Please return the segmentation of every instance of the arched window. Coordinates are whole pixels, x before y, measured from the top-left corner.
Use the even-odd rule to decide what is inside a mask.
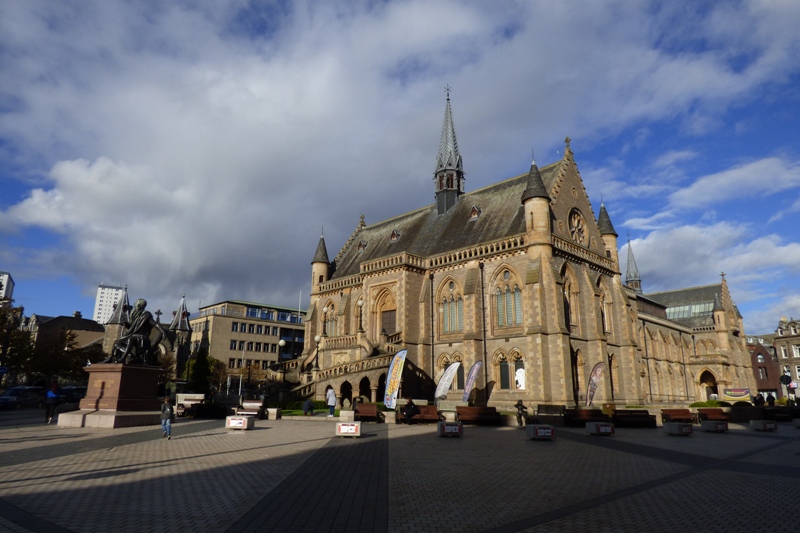
[[[524,362],[521,355],[516,354],[514,362],[514,372],[515,390],[525,390],[526,386],[526,378],[525,373]]]
[[[440,331],[444,334],[462,332],[464,329],[464,317],[463,300],[456,283],[452,280],[447,282],[442,291],[445,294],[441,297],[440,312]]]
[[[337,319],[335,305],[334,307],[333,303],[328,303],[323,309],[324,333],[329,336],[335,336],[338,334],[337,329],[337,325],[338,321]]]
[[[502,355],[499,361],[498,368],[500,387],[501,390],[510,390],[509,369],[509,365],[507,359]]]
[[[760,354],[758,355],[757,356],[757,362],[760,363],[764,363],[765,361],[764,355]]]
[[[496,319],[496,325],[499,327],[521,326],[523,321],[522,316],[522,296],[520,287],[509,270],[503,270],[498,279],[497,286],[495,293],[496,303],[495,307]]]

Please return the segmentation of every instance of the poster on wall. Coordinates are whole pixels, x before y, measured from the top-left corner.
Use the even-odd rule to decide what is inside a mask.
[[[388,371],[384,403],[387,409],[395,409],[401,380],[403,367],[407,352],[407,350],[401,350],[393,358]]]
[[[749,402],[751,399],[750,392],[750,388],[736,388],[732,389],[723,389],[723,400],[733,402],[740,401],[745,401]]]
[[[455,362],[448,366],[440,380],[435,392],[435,398],[445,398],[451,386],[457,371],[461,363],[459,362]]]
[[[473,388],[479,371],[482,365],[482,361],[478,361],[473,364],[470,370],[466,381],[464,393],[462,401],[468,403],[470,394]]]
[[[602,380],[602,377],[605,364],[603,361],[595,365],[591,373],[588,383],[585,406],[592,406],[595,393]]]

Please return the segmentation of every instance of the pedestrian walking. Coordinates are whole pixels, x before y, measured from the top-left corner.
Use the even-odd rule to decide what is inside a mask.
[[[336,395],[333,389],[329,388],[326,393],[326,402],[329,408],[329,413],[326,417],[333,417],[335,409],[336,403]]]
[[[514,406],[517,410],[516,414],[517,424],[518,422],[518,427],[522,427],[522,423],[523,419],[527,422],[528,418],[527,411],[527,407],[523,403],[520,398]]]
[[[171,424],[174,419],[174,409],[171,403],[170,397],[166,395],[164,402],[161,406],[161,424],[163,433],[163,437],[166,437],[169,441],[171,438]]]
[[[47,424],[50,424],[55,413],[56,408],[59,402],[60,392],[57,382],[53,380],[46,394],[45,403],[46,412],[45,413],[45,420]]]

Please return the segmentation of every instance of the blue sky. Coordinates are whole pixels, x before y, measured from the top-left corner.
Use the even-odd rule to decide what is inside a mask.
[[[532,148],[541,167],[560,158],[567,135],[596,213],[602,196],[623,245],[630,237],[646,293],[716,283],[723,270],[749,333],[773,332],[780,316],[800,316],[800,127],[800,3],[792,1],[668,2],[597,1],[593,2],[352,1],[306,2],[121,2],[107,1],[0,2],[0,270],[10,272],[16,283],[14,298],[29,313],[91,315],[97,284],[127,284],[132,298],[146,297],[153,309],[174,310],[184,292],[191,309],[226,299],[243,299],[290,307],[308,300],[310,265],[322,227],[331,258],[355,229],[363,212],[368,225],[433,202],[432,175],[444,109],[444,85],[450,84],[454,119],[470,191],[527,171]]]

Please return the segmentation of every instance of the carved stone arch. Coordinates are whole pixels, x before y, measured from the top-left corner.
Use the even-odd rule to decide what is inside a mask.
[[[491,322],[493,327],[521,327],[523,323],[523,305],[522,301],[524,284],[524,278],[516,268],[506,263],[502,263],[495,270],[490,279],[491,302],[490,307],[492,318]]]
[[[569,262],[565,262],[561,268],[561,275],[563,280],[562,287],[562,295],[564,315],[563,320],[568,331],[572,333],[579,333],[578,327],[580,323],[580,307],[578,304],[580,300],[580,283],[578,274]]]
[[[496,378],[496,384],[500,390],[509,390],[511,386],[509,366],[509,359],[506,353],[501,350],[496,350],[492,356],[492,367],[493,373]]]
[[[717,349],[717,348],[716,344],[711,340],[706,341],[706,342],[708,353],[710,354],[714,353]]]
[[[439,370],[444,370],[451,362],[450,355],[443,353],[438,356],[436,363],[436,368]]]
[[[397,303],[394,288],[384,287],[379,289],[375,296],[375,307],[372,316],[374,320],[370,321],[376,325],[377,331],[372,331],[375,336],[381,335],[385,331],[389,336],[397,332]]]
[[[705,341],[700,341],[696,343],[696,347],[698,355],[705,355],[708,353]]]
[[[491,286],[495,287],[509,283],[513,279],[515,283],[521,286],[523,278],[514,266],[504,262],[497,266],[490,281]],[[505,272],[509,272],[509,279],[507,280],[503,279]]]
[[[438,285],[435,296],[435,301],[440,302],[445,297],[459,295],[463,294],[463,288],[460,282],[450,275],[446,275]],[[452,291],[450,288],[450,282],[454,285]]]

